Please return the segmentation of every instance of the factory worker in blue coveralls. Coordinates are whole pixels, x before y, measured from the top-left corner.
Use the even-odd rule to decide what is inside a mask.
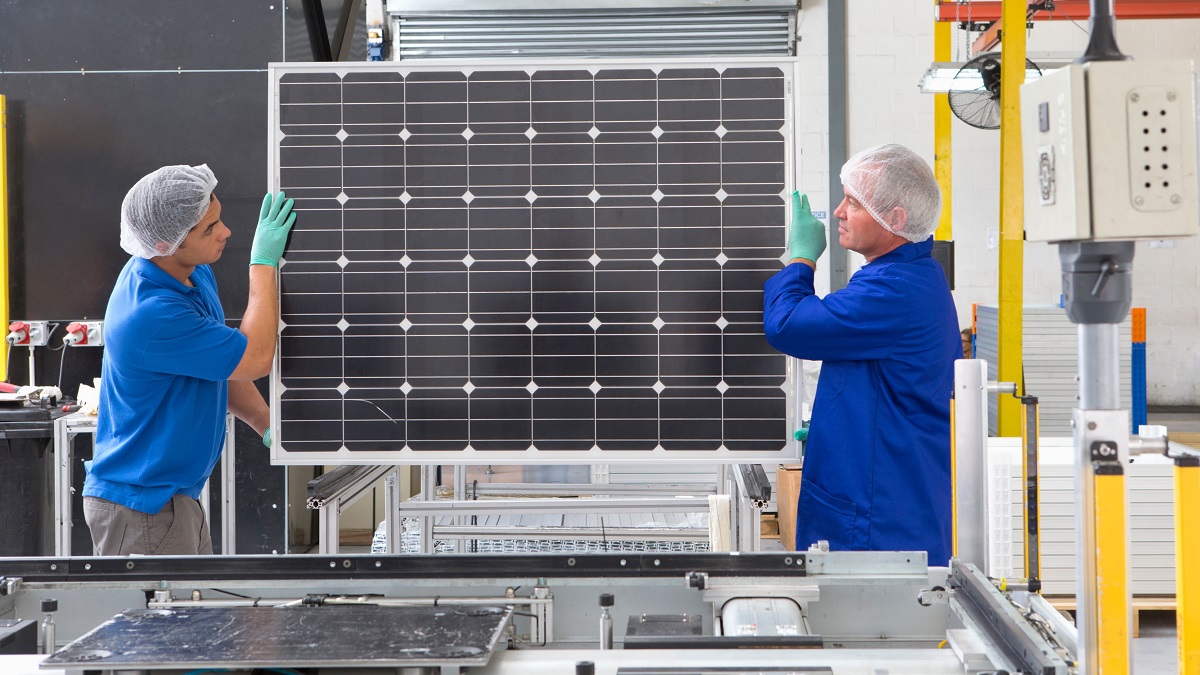
[[[220,259],[232,231],[222,222],[222,206],[214,191],[217,181],[208,166],[166,166],[140,179],[126,195],[121,210],[121,247],[132,255],[117,279],[107,307],[98,423],[93,461],[88,462],[83,494],[85,516],[97,555],[211,555],[212,545],[206,516],[197,500],[224,444],[226,410],[246,422],[270,444],[269,408],[253,382],[271,371],[279,317],[276,270],[295,216],[283,194],[265,196],[251,250],[248,303],[238,329],[227,326],[210,265]]]
[[[815,266],[826,245],[825,226],[811,214],[806,196],[793,195],[793,214],[788,247],[790,263],[765,283],[764,324],[767,340],[779,351],[798,358],[823,362],[811,414],[797,514],[796,543],[798,551],[824,539],[832,550],[928,551],[928,565],[947,565],[951,552],[950,402],[953,386],[953,361],[962,354],[955,307],[942,267],[931,257],[932,238],[941,210],[941,192],[927,163],[909,149],[891,144],[865,150],[846,162],[840,175],[845,197],[835,211],[840,245],[864,256],[867,262],[843,288],[820,298],[814,292]]]

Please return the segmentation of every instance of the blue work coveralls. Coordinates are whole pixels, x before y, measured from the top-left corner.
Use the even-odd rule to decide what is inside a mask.
[[[771,346],[799,359],[823,361],[812,412],[797,511],[796,542],[798,551],[819,540],[827,540],[831,550],[927,550],[929,565],[947,565],[951,552],[950,402],[953,389],[953,361],[962,355],[956,312],[943,270],[931,256],[932,240],[905,244],[867,264],[853,275],[846,287],[821,298],[814,295],[814,270],[805,264],[791,264],[765,282],[764,329]]]

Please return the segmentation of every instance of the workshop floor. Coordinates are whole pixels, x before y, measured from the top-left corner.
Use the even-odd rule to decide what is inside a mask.
[[[1162,675],[1178,673],[1177,664],[1177,649],[1175,613],[1170,611],[1143,611],[1140,621],[1139,637],[1132,641],[1132,656],[1133,671],[1141,675]]]

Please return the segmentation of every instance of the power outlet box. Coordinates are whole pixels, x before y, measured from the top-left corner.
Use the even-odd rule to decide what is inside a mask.
[[[49,338],[49,329],[47,321],[31,321],[15,320],[10,322],[10,328],[15,325],[19,324],[25,326],[20,331],[10,330],[8,342],[14,346],[38,347],[47,345]],[[22,337],[18,339],[13,337],[13,333],[22,332]]]
[[[1200,234],[1200,184],[1197,172],[1196,83],[1191,60],[1158,62],[1112,61],[1070,65],[1021,87],[1021,113],[1025,193],[1025,232],[1027,241],[1051,241],[1157,239]]]
[[[66,345],[77,347],[96,347],[103,346],[103,321],[77,321],[69,323],[63,340]]]

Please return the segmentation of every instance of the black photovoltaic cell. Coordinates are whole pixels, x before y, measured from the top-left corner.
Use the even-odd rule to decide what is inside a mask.
[[[294,199],[299,216],[280,273],[282,323],[276,401],[284,460],[308,461],[332,452],[344,463],[356,452],[394,453],[398,459],[500,458],[534,451],[558,461],[580,452],[669,451],[673,459],[735,453],[764,456],[785,448],[785,359],[767,344],[762,333],[762,282],[779,268],[785,221],[785,72],[776,66],[644,68],[625,67],[487,71],[350,69],[343,77],[333,72],[277,70],[278,186]]]

